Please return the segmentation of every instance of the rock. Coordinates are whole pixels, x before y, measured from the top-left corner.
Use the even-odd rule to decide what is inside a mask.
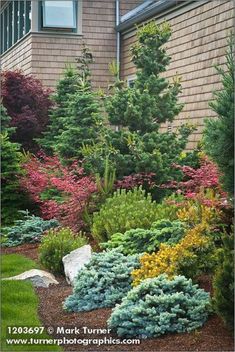
[[[49,287],[50,284],[59,284],[59,283],[52,274],[42,270],[36,269],[31,269],[33,270],[26,271],[18,275],[11,277],[1,279],[4,280],[30,280],[35,287]]]
[[[74,280],[78,273],[84,266],[86,264],[90,261],[92,252],[91,250],[91,246],[89,245],[85,245],[73,251],[68,254],[68,255],[64,256],[62,260],[64,265],[64,270],[67,282],[72,285],[74,284]]]

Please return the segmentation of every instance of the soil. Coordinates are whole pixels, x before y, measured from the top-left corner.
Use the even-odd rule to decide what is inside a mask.
[[[112,309],[99,309],[88,312],[76,313],[68,313],[63,310],[63,302],[67,296],[72,293],[72,289],[63,277],[55,277],[59,281],[59,285],[52,285],[48,288],[39,288],[35,289],[38,295],[40,303],[38,310],[42,324],[46,327],[53,327],[55,332],[51,335],[55,338],[65,338],[71,341],[75,338],[80,341],[79,344],[68,344],[63,345],[65,351],[90,351],[97,352],[114,351],[118,352],[131,351],[146,351],[150,352],[161,351],[234,351],[233,334],[227,330],[219,317],[215,315],[211,316],[202,328],[190,333],[174,334],[169,334],[162,337],[151,339],[141,340],[139,345],[133,344],[124,344],[119,345],[109,344],[98,346],[97,344],[81,345],[81,339],[85,342],[89,339],[102,339],[106,338],[108,342],[111,338],[117,340],[118,336],[114,334],[94,331],[94,329],[107,329],[106,323],[111,313]],[[33,259],[37,259],[37,246],[27,245],[17,247],[18,250],[11,248],[4,250],[4,253],[20,253]],[[208,276],[201,276],[198,284],[207,291],[212,292],[211,281]],[[58,327],[62,327],[72,329],[75,327],[80,330],[78,334],[68,331],[61,333],[56,333]],[[84,332],[84,328],[93,330]]]

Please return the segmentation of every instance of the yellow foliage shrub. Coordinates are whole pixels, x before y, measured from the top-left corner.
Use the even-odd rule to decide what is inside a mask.
[[[189,200],[184,204],[183,208],[179,209],[177,213],[177,216],[179,220],[187,222],[189,225],[194,226],[200,223],[208,227],[212,224],[215,224],[221,217],[221,211],[215,206],[218,201],[216,194],[213,190],[209,190],[205,191],[201,190],[199,194],[197,195],[198,199],[196,200]]]
[[[196,226],[188,231],[184,238],[177,244],[173,247],[162,243],[159,250],[157,253],[149,254],[144,254],[140,259],[141,267],[132,272],[133,282],[134,286],[139,284],[143,280],[147,278],[152,278],[164,273],[171,277],[178,274],[183,274],[190,277],[195,276],[200,265],[199,260],[200,255],[206,253],[211,244],[211,240],[205,235],[208,225],[204,223]]]

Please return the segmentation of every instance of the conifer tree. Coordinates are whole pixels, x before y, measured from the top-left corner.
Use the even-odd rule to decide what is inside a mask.
[[[71,96],[77,91],[78,85],[78,75],[76,70],[69,66],[65,69],[63,77],[59,81],[57,85],[55,93],[53,96],[53,100],[55,104],[54,108],[51,111],[49,118],[49,122],[48,127],[42,138],[38,141],[45,151],[52,153],[55,148],[56,143],[59,136],[64,130],[64,126],[69,115],[69,107]]]
[[[79,160],[83,158],[82,149],[83,145],[89,145],[95,143],[102,119],[99,109],[98,97],[92,90],[90,77],[91,73],[88,65],[93,62],[92,55],[84,45],[82,52],[82,56],[77,59],[78,63],[78,68],[76,77],[77,85],[74,93],[69,96],[69,99],[67,116],[62,119],[63,123],[61,131],[55,139],[54,150],[64,162],[68,163],[75,160]]]
[[[126,87],[121,90],[119,84],[114,95],[107,101],[107,110],[109,114],[109,119],[112,124],[128,127],[130,131],[143,135],[147,132],[157,131],[161,123],[168,121],[173,121],[174,117],[182,110],[183,105],[176,102],[181,89],[179,77],[175,77],[173,83],[169,84],[168,80],[162,77],[161,73],[166,71],[166,66],[170,63],[170,58],[166,53],[166,49],[162,47],[169,40],[171,33],[169,24],[165,23],[159,27],[155,22],[151,22],[138,30],[137,34],[138,42],[131,48],[132,54],[132,60],[137,69],[137,77],[132,88]]]
[[[22,204],[22,192],[19,191],[19,186],[18,177],[21,173],[20,160],[21,159],[20,146],[18,143],[11,142],[9,138],[16,128],[9,127],[10,121],[11,120],[2,104],[0,105],[1,127],[0,141],[1,147],[1,200],[2,210],[1,214],[2,224],[7,225],[13,223],[14,219],[16,219],[18,215],[17,212]]]
[[[112,133],[113,146],[120,152],[116,154],[116,166],[118,176],[141,172],[156,172],[156,182],[159,184],[177,176],[171,166],[173,162],[179,162],[180,156],[186,145],[187,139],[192,130],[190,126],[183,126],[176,132],[159,132],[160,125],[165,122],[172,122],[174,118],[182,109],[183,105],[178,102],[178,95],[181,90],[180,79],[176,76],[171,84],[162,74],[171,60],[167,54],[164,46],[170,38],[171,32],[170,26],[166,23],[158,26],[154,21],[138,29],[137,34],[138,42],[131,49],[134,63],[137,69],[137,77],[134,83],[133,87],[128,87],[122,82],[117,80],[114,86],[114,94],[106,99],[106,108],[109,118],[110,124],[119,126],[119,131]]]
[[[230,235],[224,235],[223,242],[224,246],[220,254],[220,262],[216,271],[215,276],[213,281],[214,293],[214,306],[216,311],[222,318],[225,323],[229,328],[233,328],[234,324],[234,238],[233,233]]]
[[[223,89],[214,93],[215,100],[209,104],[213,111],[217,114],[217,118],[210,119],[206,120],[206,124],[204,132],[204,148],[208,155],[217,163],[222,174],[223,174],[222,181],[224,188],[227,191],[232,195],[234,194],[234,76],[235,72],[234,53],[234,38],[231,36],[228,42],[228,48],[226,54],[226,69],[217,66],[217,71],[221,76]]]

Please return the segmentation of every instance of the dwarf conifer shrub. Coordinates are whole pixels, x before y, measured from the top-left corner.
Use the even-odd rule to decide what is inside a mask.
[[[4,246],[8,246],[9,247],[13,246],[17,246],[24,243],[31,243],[40,242],[43,234],[45,231],[59,226],[59,222],[55,219],[48,220],[44,220],[39,217],[33,215],[29,215],[28,211],[21,211],[24,215],[24,219],[20,220],[16,220],[13,227],[9,227],[3,228],[3,233],[6,233],[7,240],[4,242]]]
[[[125,256],[116,250],[115,250],[93,254],[90,262],[78,273],[75,284],[73,294],[67,298],[64,304],[65,309],[70,312],[89,311],[97,308],[108,307],[112,307],[122,299],[131,288],[131,271],[139,266],[138,255],[129,256]]]
[[[126,255],[145,252],[150,253],[154,252],[158,250],[161,243],[165,243],[171,245],[175,244],[179,242],[183,236],[185,231],[185,227],[182,222],[178,221],[171,221],[163,219],[153,223],[151,229],[146,230],[138,228],[127,231],[123,234],[119,233],[114,234],[108,242],[103,244],[104,248],[109,248],[109,249],[118,247],[121,252]]]
[[[62,228],[58,230],[55,229],[49,230],[47,234],[43,237],[42,242],[39,248],[40,257],[40,261],[44,267],[53,272],[59,274],[63,274],[64,272],[62,258],[66,255],[72,251],[88,243],[87,242],[86,238],[81,236],[77,236],[73,233],[71,229],[67,228]]]
[[[129,229],[138,228],[150,228],[152,223],[157,219],[157,206],[155,201],[152,201],[151,195],[147,193],[141,188],[136,188],[132,191],[118,190],[114,193],[112,197],[107,199],[101,208],[99,212],[95,213],[93,219],[92,234],[95,239],[103,242],[109,239],[113,234],[118,232],[123,233]]]
[[[199,289],[197,285],[193,285],[191,279],[187,279],[183,276],[176,276],[170,281],[165,275],[161,275],[153,279],[147,279],[138,286],[132,289],[122,301],[122,303],[114,308],[108,323],[109,328],[115,330],[119,336],[126,337],[138,337],[142,338],[151,337],[156,337],[167,333],[180,332],[188,332],[201,327],[206,320],[208,315],[209,298],[209,294],[202,289]]]
[[[233,328],[234,324],[234,261],[234,237],[231,233],[231,235],[224,235],[223,240],[223,247],[220,253],[220,258],[219,264],[216,271],[213,282],[214,292],[214,305],[215,309],[218,314],[229,328]]]

